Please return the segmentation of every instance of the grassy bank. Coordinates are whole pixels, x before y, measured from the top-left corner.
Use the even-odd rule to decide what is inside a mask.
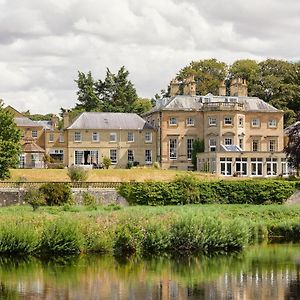
[[[192,172],[173,170],[163,170],[151,168],[134,168],[132,169],[112,169],[89,170],[87,181],[114,182],[141,181],[152,180],[165,181],[169,181],[175,178],[178,174],[184,176]],[[29,181],[44,181],[48,182],[63,181],[68,181],[70,180],[67,174],[67,169],[11,169],[11,179],[8,181],[17,181],[23,178]],[[214,175],[205,173],[200,173],[196,172],[198,173],[194,173],[197,178],[202,179],[213,179],[216,177]]]
[[[135,253],[150,254],[162,252],[200,252],[207,253],[239,251],[250,244],[280,236],[285,240],[291,240],[300,241],[300,207],[272,205],[264,206],[238,205],[187,205],[185,206],[145,207],[140,206],[121,208],[115,206],[97,207],[96,211],[86,207],[43,207],[32,213],[30,206],[20,206],[1,208],[0,225],[0,253],[44,253],[67,254],[85,252],[94,252],[113,253],[117,255],[122,255]]]

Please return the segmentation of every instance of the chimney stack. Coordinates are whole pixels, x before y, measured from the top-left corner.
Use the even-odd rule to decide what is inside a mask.
[[[180,83],[176,78],[172,80],[171,79],[170,86],[170,96],[173,97],[179,94],[179,91]]]
[[[236,78],[238,79],[232,79],[230,86],[230,96],[247,97],[248,95],[248,91],[247,86],[246,79]]]
[[[226,89],[225,82],[224,80],[220,82],[219,87],[219,96],[226,96]]]
[[[196,81],[195,83],[194,75],[192,75],[188,77],[184,82],[184,92],[183,90],[184,95],[195,96],[196,96]]]
[[[68,127],[69,127],[70,123],[69,117],[69,113],[67,109],[63,114],[63,125],[64,129]]]

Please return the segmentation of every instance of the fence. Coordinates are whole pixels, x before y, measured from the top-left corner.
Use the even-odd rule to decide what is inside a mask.
[[[120,186],[122,182],[68,182],[64,181],[66,182],[53,182],[56,183],[62,183],[67,184],[72,188],[107,188],[116,188]],[[12,188],[16,189],[21,188],[27,189],[34,188],[39,188],[40,186],[50,182],[16,182],[4,181],[0,181],[0,189],[7,189]]]

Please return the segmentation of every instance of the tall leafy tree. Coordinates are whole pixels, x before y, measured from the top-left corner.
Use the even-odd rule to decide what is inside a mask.
[[[101,111],[102,107],[101,102],[96,93],[95,86],[95,82],[92,76],[91,72],[85,73],[79,71],[78,74],[78,79],[74,81],[77,83],[78,87],[77,96],[78,94],[78,102],[80,103],[77,103],[75,109],[79,110],[82,109],[89,112],[92,111]]]
[[[297,174],[299,177],[300,159],[300,121],[297,121],[296,123],[292,125],[287,129],[288,135],[288,143],[284,150],[287,156],[288,162],[289,164],[297,170]],[[300,119],[299,116],[298,114],[298,119]]]
[[[0,181],[5,179],[10,178],[9,168],[13,168],[18,166],[19,160],[19,156],[21,151],[20,138],[20,132],[17,127],[12,115],[9,111],[4,109],[4,105],[2,100],[0,100]]]
[[[136,90],[132,82],[128,79],[129,73],[123,65],[116,74],[112,73],[107,67],[106,77],[104,81],[99,80],[96,84],[96,93],[99,99],[102,101],[103,111],[110,112],[132,112],[134,103],[138,98]]]
[[[177,79],[182,80],[192,75],[194,76],[196,83],[196,90],[197,94],[206,95],[204,94],[210,93],[217,94],[219,85],[221,80],[224,80],[227,74],[227,65],[223,62],[218,61],[215,59],[205,59],[207,60],[193,61],[187,66],[180,70],[177,76]]]

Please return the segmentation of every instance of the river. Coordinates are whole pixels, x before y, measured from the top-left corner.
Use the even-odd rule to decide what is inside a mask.
[[[272,245],[258,245],[247,248],[243,253],[236,253],[228,255],[219,255],[210,257],[198,255],[163,256],[148,258],[131,257],[117,259],[111,256],[89,255],[83,255],[72,257],[49,257],[45,258],[0,256],[0,299],[77,299],[81,299],[146,300],[170,299],[174,300],[195,299],[249,299],[253,300],[266,299],[300,299],[300,244],[274,244]]]

